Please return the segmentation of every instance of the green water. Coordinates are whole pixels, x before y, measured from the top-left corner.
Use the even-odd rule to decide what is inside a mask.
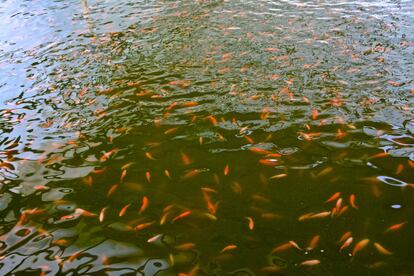
[[[1,182],[0,209],[0,275],[240,275],[414,275],[414,118],[414,1],[186,1],[14,1],[2,0],[0,6],[0,178]]]

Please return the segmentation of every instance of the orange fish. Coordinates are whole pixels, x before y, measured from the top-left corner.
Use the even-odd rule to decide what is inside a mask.
[[[163,225],[166,221],[170,213],[171,212],[168,212],[164,213],[160,220],[160,225]]]
[[[390,155],[386,152],[382,152],[377,154],[376,154],[368,158],[369,159],[377,158],[381,158],[389,156]]]
[[[247,141],[248,143],[253,144],[255,143],[253,139],[250,137],[246,135],[244,137]]]
[[[301,221],[309,219],[323,218],[327,217],[331,215],[331,212],[329,211],[325,211],[316,214],[312,213],[308,213],[304,215],[300,216],[298,220]]]
[[[128,204],[126,205],[121,209],[119,213],[119,217],[122,217],[125,213],[131,204]]]
[[[68,240],[63,239],[60,239],[53,241],[52,244],[60,246],[66,246],[68,244]]]
[[[392,255],[393,253],[385,248],[380,244],[376,242],[375,241],[374,246],[377,250],[380,253],[384,255]]]
[[[101,209],[99,217],[99,221],[102,223],[105,217],[105,214],[108,207],[105,207]]]
[[[401,174],[404,169],[404,165],[403,164],[399,164],[397,167],[395,174]]]
[[[86,210],[80,208],[76,208],[75,213],[79,214],[86,217],[93,217],[97,215],[93,213]]]
[[[258,161],[260,162],[258,163],[260,163],[267,166],[273,166],[277,165],[279,161],[275,159],[262,159]]]
[[[278,179],[283,178],[287,176],[287,174],[278,174],[273,176],[272,176],[268,179]]]
[[[148,206],[149,202],[148,198],[145,196],[143,196],[142,203],[140,208],[139,213],[140,214],[144,212]]]
[[[337,201],[335,206],[338,211],[342,206],[342,200],[343,202],[342,198],[339,198]]]
[[[189,210],[187,211],[186,211],[182,213],[174,218],[173,218],[172,222],[174,222],[185,217],[186,217],[191,214],[191,211]]]
[[[194,170],[191,170],[185,174],[182,178],[185,180],[185,179],[189,179],[201,173],[201,170],[197,169],[192,169]]]
[[[146,223],[144,223],[140,224],[135,227],[135,230],[140,231],[138,230],[142,230],[154,224],[154,221]]]
[[[301,215],[298,219],[298,221],[301,221],[309,219],[314,213],[310,212],[312,213],[307,213],[303,215]]]
[[[203,138],[201,135],[199,138],[199,144],[202,145],[203,143]]]
[[[350,199],[350,204],[353,208],[358,209],[358,208],[355,203],[355,196],[356,195],[352,194],[351,193],[350,197],[349,201]]]
[[[364,239],[360,241],[359,241],[355,246],[352,252],[352,255],[355,256],[357,252],[361,251],[362,250],[368,245],[370,240],[368,239]]]
[[[163,208],[163,213],[165,213],[171,211],[175,206],[175,204],[169,204],[171,205],[167,205],[167,206]]]
[[[119,185],[116,184],[112,186],[111,187],[108,191],[107,193],[107,197],[110,197],[115,191],[118,187]]]
[[[91,175],[87,176],[82,179],[82,182],[86,184],[91,187],[93,183],[93,179]],[[47,186],[38,185],[33,188],[38,189],[44,189],[42,188],[36,188],[39,187],[45,187]]]
[[[283,217],[280,215],[275,213],[271,213],[270,212],[266,213],[263,213],[259,216],[261,216],[261,218],[268,220],[282,219],[281,218]]]
[[[181,155],[182,161],[185,166],[187,166],[191,164],[191,160],[190,160],[189,156],[184,153],[181,153]]]
[[[344,233],[338,242],[339,243],[343,242],[344,241],[353,235],[352,234],[349,230],[348,232]]]
[[[323,218],[327,217],[332,213],[329,211],[323,211],[325,212],[321,212],[316,214],[311,215],[310,219],[311,218]]]
[[[224,169],[224,172],[223,172],[225,176],[227,176],[229,172],[229,165],[227,164]]]
[[[250,217],[246,217],[246,218],[248,221],[248,225],[250,230],[253,230],[254,228],[254,222],[252,218]]]
[[[272,254],[275,253],[279,253],[287,250],[288,249],[293,248],[293,245],[291,243],[287,242],[288,243],[285,243],[274,248],[271,252]]]
[[[106,168],[102,168],[104,169],[95,169],[91,172],[95,174],[100,174],[106,171]]]
[[[81,251],[78,251],[74,253],[65,261],[68,262],[69,262],[69,263],[74,261],[81,253]]]
[[[339,251],[341,251],[346,248],[350,246],[351,245],[353,241],[353,237],[348,237],[344,242],[340,248]]]
[[[335,139],[339,139],[338,140],[343,138],[347,136],[347,133],[338,128],[337,131],[337,135],[336,133]]]
[[[158,235],[152,237],[147,240],[148,243],[152,243],[155,242],[163,236],[162,234],[158,234]]]
[[[126,176],[127,170],[123,170],[121,174],[120,181],[120,182],[124,182],[123,181]]]
[[[145,175],[146,176],[146,180],[148,181],[149,184],[151,181],[151,175],[149,171],[147,171]]]
[[[310,260],[304,261],[299,264],[301,266],[312,266],[320,264],[320,261],[316,259],[312,260]]]
[[[122,166],[121,168],[122,170],[126,170],[134,164],[134,162],[129,162],[131,163],[128,163]]]
[[[301,251],[303,251],[302,247],[301,249],[300,247],[296,242],[291,240],[291,241],[288,242],[295,248]]]
[[[340,216],[346,212],[349,208],[348,206],[343,206],[338,212],[338,216]]]
[[[301,132],[299,133],[305,140],[310,141],[315,137],[318,137],[322,134],[320,133],[305,133]]]
[[[401,229],[406,223],[407,222],[403,222],[401,223],[395,224],[386,229],[385,233],[386,232],[395,231]]]
[[[215,126],[217,126],[218,122],[216,118],[212,115],[208,116],[205,118],[207,119]]]
[[[51,189],[49,187],[42,185],[37,185],[33,187],[35,190],[46,190]]]
[[[206,189],[210,189],[208,188],[201,188],[202,190],[204,199],[207,205],[207,207],[209,211],[211,214],[215,214],[216,212],[216,207],[211,201],[209,194],[208,194]]]
[[[165,136],[166,135],[171,134],[177,131],[179,129],[176,127],[174,128],[167,129],[166,131],[164,131]]]
[[[152,160],[156,160],[149,152],[145,152],[145,156],[149,159]]]
[[[318,113],[317,109],[312,109],[312,115],[311,116],[312,120],[316,120],[318,116]]]
[[[269,117],[270,113],[267,108],[264,108],[262,111],[261,116],[260,114],[260,119],[263,120],[265,120]]]
[[[171,179],[170,172],[166,169],[165,168],[164,173],[167,177]]]
[[[336,193],[332,195],[329,199],[324,202],[327,203],[334,201],[339,198],[341,194],[340,192],[336,192]]]
[[[198,105],[198,102],[193,101],[190,101],[182,103],[179,105],[182,107],[193,107]]]
[[[328,167],[319,172],[316,176],[318,178],[322,176],[324,176],[328,174],[333,171],[333,168],[332,167]]]
[[[174,102],[169,105],[169,106],[164,109],[164,112],[169,111],[171,110],[177,106],[177,102]]]
[[[315,235],[311,240],[307,248],[307,250],[312,250],[316,248],[319,242],[320,238],[320,236],[319,235]]]
[[[164,170],[164,172],[165,176],[171,179],[171,176],[169,171],[168,170]]]
[[[270,159],[274,158],[278,158],[282,156],[281,154],[275,153],[270,153],[266,155],[265,158]]]
[[[118,151],[120,149],[115,148],[105,153],[101,156],[99,160],[101,161],[105,161],[112,155]]]
[[[267,150],[262,149],[257,147],[250,147],[248,150],[254,153],[265,155],[267,154],[271,154],[271,152]]]
[[[201,190],[206,193],[210,192],[213,193],[217,193],[217,191],[211,188],[207,187],[202,187]]]
[[[234,244],[230,245],[229,245],[225,247],[221,250],[221,253],[231,250],[237,249],[237,245],[232,245]]]
[[[193,243],[186,243],[179,245],[175,246],[176,249],[179,250],[190,250],[194,248],[195,246],[195,244]]]

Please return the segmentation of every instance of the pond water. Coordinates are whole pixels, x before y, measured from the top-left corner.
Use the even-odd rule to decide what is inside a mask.
[[[120,0],[40,1],[2,0],[0,7],[0,181],[0,252],[0,275],[178,275],[411,275],[414,271],[414,99],[414,4],[413,0],[345,1],[268,1],[138,1]]]

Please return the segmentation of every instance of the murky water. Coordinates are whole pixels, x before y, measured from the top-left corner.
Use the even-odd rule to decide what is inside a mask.
[[[176,275],[180,273],[195,275],[409,275],[414,274],[414,118],[414,1],[216,1],[2,1],[0,6],[0,97],[1,261],[0,274],[67,275]]]

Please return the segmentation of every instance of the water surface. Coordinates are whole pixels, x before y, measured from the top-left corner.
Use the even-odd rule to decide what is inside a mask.
[[[1,247],[0,274],[67,275],[176,275],[180,273],[199,275],[409,275],[414,271],[413,215],[414,211],[414,1],[130,1],[4,1],[0,4],[0,111]]]

